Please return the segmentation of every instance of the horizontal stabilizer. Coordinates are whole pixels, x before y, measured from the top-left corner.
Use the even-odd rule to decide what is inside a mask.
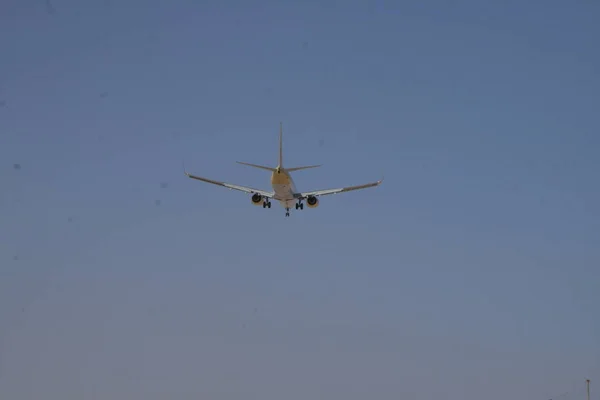
[[[303,166],[290,168],[286,168],[287,171],[290,172],[307,169],[312,168],[320,167],[322,165],[312,165],[308,166]]]
[[[253,167],[270,171],[274,171],[276,170],[275,168],[259,165],[249,163],[241,162],[238,161],[237,163],[240,164]]]

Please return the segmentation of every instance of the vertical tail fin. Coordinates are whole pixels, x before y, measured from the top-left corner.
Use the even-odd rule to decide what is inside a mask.
[[[279,167],[283,167],[283,163],[282,144],[282,122],[280,122],[279,142]]]

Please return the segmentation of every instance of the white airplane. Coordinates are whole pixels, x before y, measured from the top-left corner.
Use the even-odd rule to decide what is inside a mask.
[[[305,192],[298,192],[291,176],[290,172],[306,169],[319,167],[322,165],[314,165],[288,168],[284,168],[283,164],[282,145],[282,125],[280,122],[279,145],[279,162],[276,168],[237,161],[237,163],[270,171],[272,172],[271,177],[272,192],[227,183],[206,178],[190,174],[184,169],[185,174],[190,178],[202,181],[251,194],[251,201],[253,205],[258,205],[262,204],[263,208],[271,208],[271,199],[279,201],[280,205],[286,209],[286,218],[290,215],[289,211],[293,205],[297,209],[303,210],[304,205],[301,201],[305,200],[309,208],[315,208],[319,205],[319,201],[318,197],[328,195],[335,194],[378,186],[382,183],[383,178],[378,181],[366,184],[341,188],[311,191]]]

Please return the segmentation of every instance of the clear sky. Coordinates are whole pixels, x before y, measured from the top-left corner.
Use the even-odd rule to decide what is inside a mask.
[[[557,399],[584,399],[586,377],[592,379],[593,398],[600,394],[600,213],[599,208],[600,2],[591,0],[319,1],[2,0],[0,8],[0,399],[211,399],[215,400],[398,399]],[[183,176],[182,159],[192,173],[270,190],[268,172],[238,165],[235,161],[276,165],[279,121],[284,126],[284,161],[287,166],[323,163],[323,168],[294,173],[298,189],[315,190],[369,182],[386,176],[382,187],[322,198],[319,208],[295,212],[288,219],[278,203],[268,210],[252,206],[248,195],[191,180]]]

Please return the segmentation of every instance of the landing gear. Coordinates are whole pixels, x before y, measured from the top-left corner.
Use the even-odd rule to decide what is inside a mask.
[[[297,202],[295,206],[297,211],[299,209],[302,210],[303,210],[303,203],[299,202],[298,203]]]
[[[271,202],[267,200],[268,201],[263,202],[263,208],[271,208]]]
[[[286,217],[289,217],[290,216],[289,209],[290,208],[286,208]]]

